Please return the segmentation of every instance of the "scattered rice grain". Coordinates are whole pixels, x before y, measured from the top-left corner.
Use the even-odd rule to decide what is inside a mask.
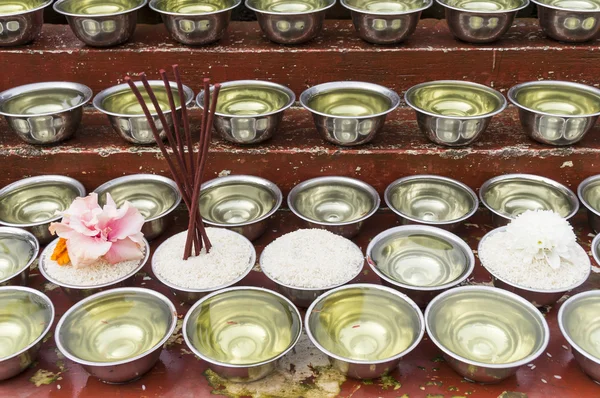
[[[554,375],[554,378],[558,379],[562,379],[563,378],[559,375]]]
[[[548,352],[545,354],[549,357],[552,357],[552,355]]]
[[[541,381],[546,384],[547,384],[547,381],[546,380],[542,378]]]
[[[566,350],[570,349],[565,345],[562,345],[562,348]]]

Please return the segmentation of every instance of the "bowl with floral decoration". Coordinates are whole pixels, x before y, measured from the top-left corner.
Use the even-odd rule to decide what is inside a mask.
[[[506,226],[492,230],[483,237],[478,246],[478,254],[482,265],[491,275],[495,286],[515,293],[528,300],[537,307],[554,304],[566,293],[582,285],[589,277],[591,270],[590,258],[584,248],[578,244],[572,226],[559,214],[549,210],[528,210],[515,218]]]
[[[78,301],[93,294],[112,288],[130,285],[134,276],[145,264],[149,257],[149,245],[141,231],[145,219],[141,213],[127,201],[119,208],[108,193],[103,207],[98,202],[98,194],[92,193],[86,197],[77,197],[67,210],[61,213],[63,221],[50,224],[49,231],[58,237],[45,248],[40,257],[39,268],[43,276],[49,281],[59,286],[72,301]]]

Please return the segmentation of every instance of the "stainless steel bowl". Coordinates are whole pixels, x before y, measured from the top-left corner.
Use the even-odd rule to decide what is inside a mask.
[[[524,130],[529,137],[541,143],[551,145],[571,145],[581,140],[587,132],[591,130],[600,115],[600,89],[581,84],[561,81],[533,81],[513,86],[508,93],[508,99],[519,108],[519,117]]]
[[[131,272],[124,276],[113,281],[103,284],[82,286],[69,283],[56,279],[49,275],[46,269],[46,263],[54,250],[59,239],[57,239],[47,245],[43,251],[39,259],[39,264],[38,268],[46,280],[59,286],[65,295],[73,302],[78,302],[98,293],[121,287],[128,287],[132,285],[135,276],[144,266],[147,262],[150,254],[150,246],[144,238],[145,253],[143,258],[139,260],[139,264]]]
[[[0,93],[0,115],[4,116],[9,126],[21,139],[30,144],[45,145],[57,143],[72,137],[78,128],[82,119],[83,107],[92,97],[92,90],[88,87],[79,83],[61,82],[42,82],[15,87]]]
[[[597,234],[595,238],[593,240],[591,244],[591,251],[594,259],[597,265],[600,266],[600,234]]]
[[[300,97],[300,104],[312,113],[316,128],[325,140],[337,145],[350,146],[365,144],[371,141],[383,127],[387,115],[399,106],[400,98],[395,92],[385,87],[371,83],[351,81],[340,81],[321,84],[305,90]]]
[[[497,383],[515,374],[522,365],[530,363],[542,354],[548,346],[550,332],[544,316],[533,306],[521,297],[501,289],[484,286],[463,286],[446,291],[432,300],[425,312],[425,319],[428,336],[441,351],[446,361],[458,374],[471,381],[482,383]]]
[[[553,39],[565,42],[577,43],[592,40],[600,35],[600,0],[594,0],[569,1],[559,0],[531,0],[537,5],[538,17],[540,26],[546,35]]]
[[[558,316],[559,327],[563,336],[568,342],[571,347],[572,353],[576,361],[584,372],[597,383],[600,383],[600,320],[598,316],[600,312],[600,290],[593,290],[574,295],[564,302],[559,311]]]
[[[93,101],[94,107],[108,116],[110,122],[113,128],[123,139],[134,144],[154,144],[155,140],[149,123],[128,84],[121,84],[104,90],[97,94]],[[163,81],[151,80],[149,83],[155,95],[164,114],[170,129],[173,130],[173,118],[171,114],[167,93]],[[157,113],[144,88],[141,81],[134,84],[139,88],[144,99],[147,104],[160,135],[163,140],[167,137]],[[181,108],[178,91],[176,82],[170,84],[178,114]],[[193,101],[194,93],[190,88],[184,85],[186,107]]]
[[[16,285],[26,286],[28,281],[31,264],[36,260],[39,252],[39,244],[34,235],[20,228],[0,227],[0,286],[11,285],[18,286]]]
[[[384,284],[407,295],[421,308],[425,308],[428,303],[440,293],[463,283],[472,274],[475,264],[475,259],[472,251],[466,242],[459,237],[447,231],[438,228],[426,226],[400,226],[383,231],[372,239],[367,248],[367,262],[375,274],[379,276]]]
[[[578,197],[587,210],[589,224],[594,233],[600,233],[600,175],[596,175],[587,178],[580,183],[577,190]]]
[[[164,249],[164,246],[169,240],[174,238],[174,236],[164,241],[154,252],[151,263],[152,268],[152,272],[159,281],[170,289],[178,301],[192,304],[209,294],[216,291],[219,291],[237,284],[251,272],[256,263],[256,253],[254,247],[248,239],[248,243],[252,248],[252,254],[248,262],[248,266],[238,277],[223,285],[205,289],[195,289],[182,287],[174,284],[160,276],[155,269],[155,259],[159,252]],[[181,261],[181,258],[177,258],[178,254],[174,254],[173,257],[174,264],[177,264],[177,261]]]
[[[267,229],[270,217],[278,210],[281,205],[283,196],[279,188],[270,181],[259,177],[247,175],[231,175],[214,179],[202,184],[199,203],[201,213],[205,223],[211,226],[229,229],[242,235],[251,241],[260,237]]]
[[[300,44],[311,40],[318,36],[322,29],[322,25],[326,14],[326,10],[334,6],[336,0],[245,0],[246,7],[254,11],[262,31],[268,39],[276,43],[283,44]]]
[[[373,379],[393,371],[402,359],[418,345],[424,334],[424,323],[423,315],[415,303],[405,295],[387,287],[370,284],[352,284],[332,290],[319,297],[306,311],[305,326],[309,338],[318,349],[327,355],[334,368],[351,377],[361,379]]]
[[[329,176],[310,179],[295,186],[290,192],[287,199],[288,206],[293,213],[304,221],[308,228],[319,228],[324,229],[347,238],[351,238],[358,234],[365,221],[379,209],[380,198],[377,192],[371,185],[356,179],[337,176]]]
[[[0,332],[2,343],[0,347],[0,381],[16,376],[30,366],[35,360],[43,340],[51,329],[55,314],[54,306],[49,298],[41,292],[27,287],[3,286],[0,290],[0,319],[2,319],[2,328]]]
[[[138,379],[150,370],[158,360],[164,345],[174,332],[177,322],[177,312],[175,307],[167,297],[150,289],[138,288],[119,288],[95,294],[72,306],[61,318],[56,326],[55,337],[57,347],[66,358],[81,365],[89,374],[107,383],[124,383]]]
[[[32,41],[40,34],[43,24],[43,19],[44,9],[51,4],[53,0],[11,0],[0,3],[0,47],[15,46],[26,44]]]
[[[420,19],[421,12],[429,7],[433,4],[433,0],[410,0],[406,1],[396,0],[389,1],[385,0],[341,0],[341,5],[350,10],[354,27],[359,37],[368,42],[376,44],[395,44],[403,41],[413,34]]]
[[[126,201],[130,202],[146,219],[142,229],[145,239],[151,241],[159,236],[172,224],[174,211],[179,205],[182,199],[175,181],[165,177],[151,174],[136,174],[117,178],[103,184],[93,191],[98,194],[98,202],[102,207],[106,201],[106,195],[109,193],[119,208]]]
[[[52,7],[56,12],[65,16],[75,36],[87,45],[97,47],[108,47],[118,45],[128,41],[135,31],[137,20],[137,11],[146,5],[148,0],[57,0]]]
[[[529,5],[529,0],[436,0],[438,4],[442,5],[445,9],[445,13],[446,19],[449,29],[454,36],[461,40],[471,43],[489,43],[500,39],[510,28],[519,10],[523,9]]]
[[[399,216],[403,225],[412,223],[430,225],[450,230],[457,228],[477,211],[479,204],[476,194],[466,185],[458,181],[445,177],[433,175],[415,175],[398,179],[390,184],[384,192],[384,199],[388,207]]]
[[[503,95],[494,89],[480,84],[463,81],[441,80],[418,84],[410,88],[405,94],[405,100],[408,105],[415,110],[419,127],[425,136],[434,143],[447,146],[464,146],[473,143],[487,128],[493,116],[502,112],[507,107],[507,102]]]
[[[551,179],[535,175],[525,174],[508,174],[490,178],[481,187],[479,191],[480,200],[491,213],[493,226],[498,227],[506,225],[519,215],[528,210],[551,210],[559,214],[565,219],[569,219],[575,215],[579,208],[579,202],[576,195],[567,187]]]
[[[160,14],[165,25],[174,40],[187,45],[203,45],[212,43],[221,39],[228,27],[231,16],[232,10],[241,4],[241,0],[213,0],[209,2],[199,2],[195,0],[171,1],[173,0],[150,0],[149,7],[156,12]]]
[[[276,368],[278,360],[294,348],[301,335],[302,323],[300,313],[290,301],[281,295],[266,289],[255,287],[234,287],[212,293],[200,300],[190,308],[184,320],[182,330],[185,341],[190,350],[207,363],[212,370],[220,376],[235,382],[251,382],[265,377]]]
[[[277,130],[286,110],[294,104],[295,94],[287,87],[272,82],[253,80],[241,80],[222,83],[217,104],[213,125],[215,129],[225,140],[238,144],[256,144],[271,138]],[[197,96],[196,104],[203,110],[204,104],[204,89]]]
[[[63,217],[56,212],[66,211],[75,198],[85,196],[86,191],[82,184],[76,180],[65,176],[53,175],[46,175],[22,179],[6,186],[0,190],[0,225],[25,229],[36,237],[40,245],[44,245],[54,239],[48,228],[52,222],[58,221]]]
[[[492,281],[495,287],[512,292],[525,299],[537,307],[555,304],[563,295],[580,286],[587,281],[591,272],[591,266],[584,278],[573,285],[565,288],[553,289],[538,289],[526,287],[509,281],[500,277],[487,268],[485,263],[480,256],[481,264],[492,277]],[[500,227],[488,232],[480,241],[478,245],[478,253],[481,253],[482,246],[486,239],[499,232],[504,232],[507,227]]]

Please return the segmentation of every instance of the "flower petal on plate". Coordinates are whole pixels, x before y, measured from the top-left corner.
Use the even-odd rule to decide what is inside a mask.
[[[112,243],[102,240],[103,239],[77,234],[73,234],[67,241],[67,249],[72,265],[76,268],[80,268],[91,265],[96,262],[99,258],[103,256],[111,249]]]
[[[113,242],[127,238],[131,235],[135,235],[139,233],[145,221],[145,219],[136,208],[132,206],[129,202],[125,202],[123,206],[118,211],[120,216],[111,220],[105,227],[110,228],[110,233],[108,233],[108,240],[113,241]]]
[[[143,258],[143,253],[139,245],[130,239],[128,238],[126,239],[117,241],[112,243],[110,250],[103,256],[108,262],[112,264],[116,264],[124,261],[128,261]]]

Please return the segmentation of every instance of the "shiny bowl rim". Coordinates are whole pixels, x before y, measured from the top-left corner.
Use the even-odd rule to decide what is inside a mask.
[[[405,225],[387,229],[372,238],[367,248],[366,253],[367,263],[373,271],[376,274],[382,279],[393,285],[409,290],[419,292],[423,291],[434,292],[449,289],[462,283],[470,277],[475,267],[475,259],[474,254],[469,245],[461,238],[457,235],[443,229],[435,227],[423,225]],[[371,254],[376,245],[382,240],[401,232],[412,231],[424,233],[427,235],[443,239],[444,241],[453,243],[464,253],[467,258],[467,262],[464,269],[463,274],[456,279],[442,285],[432,286],[422,286],[410,285],[393,279],[383,273],[372,258]]]
[[[530,292],[535,293],[549,294],[558,293],[564,293],[574,289],[580,286],[587,281],[591,272],[591,263],[588,256],[588,259],[590,266],[586,275],[582,280],[570,286],[563,288],[547,289],[531,288],[516,284],[503,278],[498,276],[485,266],[485,263],[481,259],[479,253],[481,253],[481,248],[484,241],[496,233],[503,232],[506,230],[506,226],[502,226],[494,229],[486,233],[481,239],[478,244],[477,250],[479,259],[482,266],[490,275],[504,283],[513,287]]]
[[[160,276],[155,270],[155,263],[154,258],[167,241],[182,233],[187,233],[187,231],[182,231],[171,236],[161,243],[154,251],[151,261],[151,269],[156,278],[164,285],[173,290],[188,293],[200,293],[213,292],[219,290],[219,291],[229,287],[239,282],[247,276],[253,269],[256,263],[256,250],[252,242],[245,237],[243,235],[225,228],[219,228],[238,235],[246,241],[247,241],[252,249],[252,253],[249,262],[249,266],[235,279],[223,285],[208,288],[198,289],[188,288],[176,285]]]
[[[233,115],[219,112],[215,112],[214,115],[223,117],[234,118],[249,118],[264,117],[280,113],[291,107],[295,103],[296,97],[294,92],[286,86],[268,81],[262,80],[235,80],[222,83],[221,86],[222,89],[230,87],[242,86],[246,85],[251,86],[255,86],[259,88],[271,88],[282,92],[288,96],[288,102],[282,107],[276,110],[267,113],[248,115]],[[204,89],[202,89],[196,97],[196,104],[200,109],[204,109],[203,99],[204,101]],[[214,90],[214,85],[211,85],[209,91],[211,94]]]
[[[363,262],[361,266],[359,266],[357,272],[343,282],[328,286],[311,288],[307,287],[299,287],[286,284],[277,280],[273,277],[266,271],[261,266],[264,253],[266,248],[272,243],[277,239],[275,239],[265,246],[259,258],[259,265],[263,274],[277,285],[282,286],[286,288],[301,291],[322,291],[339,288],[353,280],[361,273],[364,267],[364,263],[365,259],[362,249],[350,239],[344,238],[345,239],[359,250],[363,256]],[[303,229],[298,229],[293,232]]]
[[[46,271],[44,267],[46,255],[52,249],[53,251],[59,239],[59,237],[51,242],[45,247],[40,256],[38,268],[43,277],[48,281],[57,285],[62,288],[66,288],[76,290],[83,290],[105,288],[124,281],[133,276],[141,270],[148,261],[150,253],[150,246],[148,242],[145,238],[142,238],[145,246],[145,253],[143,258],[139,260],[139,263],[131,272],[124,276],[113,281],[107,282],[103,284],[93,285],[74,285],[62,282],[50,276]]]
[[[245,0],[245,7],[255,12],[260,14],[277,15],[283,16],[290,15],[303,15],[316,13],[327,10],[335,5],[336,0],[324,0],[325,4],[324,6],[318,9],[300,12],[284,12],[286,13],[277,12],[262,10],[252,5],[253,1],[251,0]]]
[[[567,220],[573,217],[579,210],[579,201],[575,193],[566,186],[556,181],[549,178],[533,174],[517,173],[513,173],[511,174],[505,174],[496,176],[489,179],[483,183],[479,190],[479,194],[480,202],[490,211],[494,214],[510,221],[514,219],[501,213],[489,205],[485,199],[484,195],[493,184],[501,183],[505,180],[514,179],[518,179],[527,182],[534,181],[548,185],[562,192],[573,207],[570,213],[563,218]]]
[[[294,348],[302,335],[302,317],[297,307],[287,298],[281,294],[272,290],[265,288],[253,286],[236,286],[226,288],[221,290],[215,291],[201,298],[189,308],[182,324],[182,334],[187,346],[199,357],[203,360],[211,364],[231,368],[251,368],[267,364],[277,360],[285,355]],[[280,353],[269,359],[260,362],[248,364],[230,364],[222,362],[206,356],[199,351],[191,342],[188,336],[187,329],[192,313],[207,300],[215,296],[222,294],[229,294],[233,291],[239,291],[242,290],[251,290],[273,295],[286,302],[291,310],[289,314],[295,314],[299,325],[297,336],[293,338],[288,347]]]
[[[170,187],[175,194],[175,201],[170,207],[158,215],[151,218],[145,219],[145,222],[150,222],[163,217],[171,213],[178,207],[182,200],[182,197],[177,186],[176,182],[169,178],[163,176],[152,174],[145,174],[142,173],[138,174],[133,174],[115,178],[106,182],[95,188],[92,192],[100,195],[112,187],[138,181],[154,181]]]
[[[304,319],[305,330],[309,338],[313,345],[328,356],[344,362],[355,364],[370,364],[372,365],[384,363],[399,359],[413,351],[421,342],[424,336],[425,330],[425,319],[423,313],[415,302],[405,294],[389,287],[370,283],[357,283],[355,284],[350,284],[338,287],[322,294],[313,301],[306,311]],[[405,301],[413,310],[416,314],[420,324],[418,334],[412,343],[406,349],[399,353],[387,358],[372,361],[366,360],[357,360],[343,357],[331,352],[321,345],[313,335],[310,325],[310,317],[313,312],[316,305],[332,294],[342,290],[357,289],[372,289],[385,291]]]
[[[449,5],[447,4],[447,0],[435,0],[438,4],[446,8],[466,13],[475,15],[488,14],[503,14],[507,13],[516,12],[527,7],[530,3],[530,0],[518,0],[521,4],[514,8],[506,10],[481,11],[467,9]]]
[[[434,0],[424,0],[425,5],[421,7],[414,9],[403,11],[395,11],[375,12],[364,9],[359,8],[349,4],[348,0],[340,0],[340,4],[345,8],[351,11],[356,12],[363,14],[370,15],[384,15],[388,16],[413,14],[414,13],[421,12],[426,9],[430,8],[433,4]],[[401,0],[396,2],[401,3]]]
[[[72,305],[62,316],[58,322],[55,329],[55,340],[57,347],[63,355],[73,362],[86,366],[103,367],[115,366],[130,363],[147,356],[158,349],[161,349],[174,332],[177,322],[177,312],[173,303],[163,294],[151,289],[139,287],[122,287],[96,293]],[[60,331],[68,316],[88,302],[92,301],[104,296],[128,293],[133,293],[144,294],[153,296],[164,303],[169,307],[172,317],[170,326],[163,337],[158,343],[142,353],[134,357],[118,361],[108,362],[97,362],[85,360],[78,357],[67,350],[62,343],[60,337]]]
[[[0,226],[0,236],[4,233],[10,234],[12,236],[17,236],[26,237],[28,243],[32,243],[33,253],[31,257],[25,266],[21,268],[12,274],[0,280],[0,285],[5,282],[11,279],[20,274],[30,267],[31,265],[38,257],[40,247],[38,239],[31,233],[21,228],[10,227],[6,227]]]
[[[507,107],[508,103],[504,95],[498,91],[488,86],[474,82],[459,80],[437,80],[433,81],[429,81],[418,84],[411,87],[406,91],[404,97],[405,103],[416,111],[432,117],[456,120],[472,120],[490,118],[504,111]],[[433,85],[453,85],[465,87],[479,88],[494,96],[501,101],[498,108],[490,112],[484,114],[471,116],[450,116],[434,113],[423,109],[414,104],[411,98],[415,91],[424,87],[432,86]]]
[[[584,84],[567,81],[553,80],[543,80],[541,81],[531,81],[518,84],[510,88],[507,94],[508,98],[512,104],[521,109],[538,115],[542,115],[566,118],[584,118],[598,116],[600,115],[600,110],[597,112],[589,114],[577,115],[571,115],[550,113],[536,110],[525,106],[518,102],[516,97],[518,93],[518,91],[524,88],[535,86],[550,86],[567,87],[577,89],[581,91],[593,94],[597,96],[600,101],[600,89],[590,86]],[[537,4],[539,4],[534,0],[530,0]],[[596,12],[600,13],[600,9]]]
[[[37,296],[43,300],[49,307],[50,311],[50,315],[48,323],[45,328],[43,332],[31,343],[27,346],[21,349],[21,350],[6,357],[0,358],[0,364],[4,363],[4,362],[14,358],[26,352],[42,341],[46,336],[52,327],[55,316],[55,309],[54,305],[50,299],[47,295],[35,289],[25,286],[0,286],[0,292],[4,291],[17,290],[29,293]]]
[[[71,111],[76,109],[82,107],[89,102],[93,95],[93,91],[87,86],[81,83],[62,81],[48,81],[44,82],[40,82],[27,84],[14,87],[0,92],[0,115],[8,117],[16,117],[25,118],[45,116],[55,115]],[[56,89],[61,88],[70,89],[78,92],[84,97],[79,104],[57,111],[32,114],[16,114],[7,112],[2,110],[1,106],[7,101],[18,95],[29,93],[33,93],[40,90],[52,89]]]
[[[147,118],[143,112],[139,114],[123,114],[111,112],[105,109],[102,103],[107,96],[123,91],[131,90],[127,83],[114,85],[99,92],[94,98],[92,102],[93,106],[100,112],[110,116],[125,118]],[[186,98],[186,102],[185,104],[188,109],[194,98],[193,90],[183,83],[183,88]],[[149,80],[148,82],[153,89],[153,90],[157,87],[166,91],[162,80]],[[147,104],[152,117],[156,117],[159,116],[151,101]],[[143,89],[144,87],[143,82],[139,81],[134,81],[136,87]],[[178,89],[176,82],[170,82],[171,89]],[[162,111],[165,116],[171,113],[171,109],[166,109]],[[181,104],[175,108],[179,111],[182,107],[182,106]]]
[[[472,285],[470,286],[463,286],[450,289],[433,298],[426,308],[424,315],[427,333],[432,342],[445,354],[461,362],[480,367],[494,369],[502,369],[519,367],[532,361],[539,357],[546,349],[549,343],[550,336],[550,332],[548,324],[545,318],[533,304],[518,295],[503,289],[489,286],[478,286]],[[532,315],[537,318],[542,327],[543,332],[542,343],[538,350],[517,361],[499,364],[493,364],[475,361],[469,359],[461,356],[453,352],[444,346],[431,331],[429,319],[429,315],[434,305],[436,304],[447,296],[464,292],[465,291],[487,291],[502,295],[509,299],[515,300],[529,309]]]
[[[57,182],[68,185],[76,190],[81,198],[86,195],[86,191],[83,185],[78,181],[73,178],[61,175],[40,175],[26,178],[11,183],[0,189],[0,200],[6,194],[14,190],[28,185],[32,183],[45,182]],[[63,214],[60,214],[48,220],[33,223],[17,224],[6,222],[0,219],[0,225],[4,226],[20,228],[34,227],[50,223],[61,219]]]
[[[566,300],[561,306],[558,313],[557,317],[559,328],[563,336],[567,341],[571,347],[576,349],[577,351],[588,359],[592,361],[597,364],[600,364],[600,358],[592,355],[585,350],[571,338],[570,334],[566,330],[565,325],[564,314],[568,306],[581,299],[587,298],[589,296],[596,296],[600,297],[600,290],[591,290],[589,291],[581,292],[572,296]]]
[[[581,13],[589,14],[594,13],[600,13],[600,10],[587,10],[572,8],[567,8],[546,4],[538,0],[530,0],[536,5],[553,9],[561,11],[567,11]]]
[[[389,114],[397,108],[400,104],[400,96],[394,91],[384,86],[368,82],[358,81],[333,81],[312,86],[302,92],[299,98],[300,105],[313,114],[331,118],[342,119],[353,119],[358,120],[375,118]],[[385,111],[373,114],[362,116],[341,116],[324,113],[315,110],[308,105],[308,101],[315,96],[327,92],[332,92],[338,90],[352,89],[355,88],[373,92],[386,97],[391,103]]]
[[[451,178],[438,175],[428,174],[419,174],[400,178],[394,181],[387,186],[384,192],[384,200],[387,206],[396,214],[410,221],[432,226],[448,225],[458,223],[466,220],[472,216],[477,212],[479,205],[479,200],[476,193],[467,185],[457,180]],[[472,198],[472,207],[466,214],[459,218],[453,220],[441,221],[430,221],[422,220],[406,214],[400,211],[392,205],[390,196],[392,190],[400,184],[420,180],[430,180],[438,182],[445,182],[467,193]]]
[[[157,3],[164,0],[150,0],[148,3],[150,9],[158,13],[163,15],[174,16],[186,16],[190,17],[212,15],[217,14],[232,10],[237,7],[241,4],[242,0],[232,0],[233,4],[231,6],[221,9],[209,12],[187,13],[182,13],[164,10],[157,7]]]
[[[73,1],[71,0],[57,0],[53,6],[54,11],[60,14],[71,17],[83,17],[91,19],[113,16],[117,16],[125,14],[136,11],[142,8],[147,4],[148,0],[137,0],[139,4],[129,9],[119,12],[115,13],[95,14],[91,15],[87,14],[80,14],[67,12],[62,9],[61,5],[67,1]]]
[[[258,176],[239,174],[241,175],[231,175],[220,177],[209,180],[201,184],[200,193],[200,199],[202,196],[202,191],[209,188],[218,187],[224,184],[226,186],[229,182],[233,182],[255,184],[265,188],[272,193],[275,199],[275,204],[265,215],[253,220],[245,222],[233,224],[214,222],[205,218],[204,215],[202,218],[205,224],[216,227],[227,228],[243,227],[257,223],[267,219],[273,215],[280,207],[283,201],[283,194],[277,185],[269,180]]]
[[[329,227],[343,226],[355,224],[363,221],[369,218],[379,209],[381,201],[380,197],[374,187],[367,183],[361,180],[353,178],[341,176],[322,176],[303,181],[293,187],[287,197],[288,208],[298,217],[305,221],[318,225]],[[310,188],[325,185],[341,185],[344,184],[367,193],[373,201],[371,209],[363,216],[354,220],[342,222],[332,223],[324,222],[312,219],[301,213],[296,207],[293,201],[300,192],[306,188]]]
[[[577,190],[577,195],[579,199],[586,209],[590,211],[597,216],[600,216],[600,210],[595,208],[585,199],[584,194],[584,190],[592,183],[596,182],[600,182],[600,173],[586,178],[578,185]]]
[[[597,234],[593,240],[592,241],[590,249],[591,249],[592,255],[597,264],[600,265],[600,256],[595,249],[600,245],[600,234]]]
[[[4,14],[0,14],[0,17],[7,17],[21,15],[38,11],[47,7],[52,4],[53,0],[45,0],[42,4],[35,8],[14,13]]]

